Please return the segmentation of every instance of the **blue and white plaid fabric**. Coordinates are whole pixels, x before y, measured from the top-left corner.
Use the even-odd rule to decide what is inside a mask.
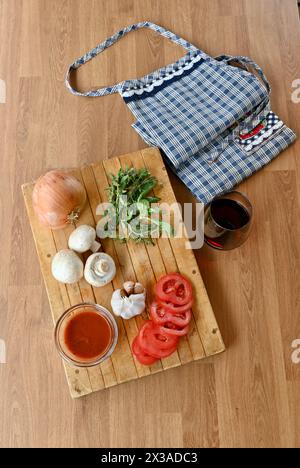
[[[269,96],[270,90],[269,84],[260,67],[247,57],[237,57],[223,56],[214,59],[184,40],[161,27],[148,22],[143,22],[125,28],[70,65],[66,80],[67,87],[73,94],[93,97],[119,92],[136,119],[133,127],[149,145],[161,148],[167,162],[177,175],[200,201],[207,203],[216,196],[230,189],[272,160],[295,139],[295,134],[280,121],[270,110]],[[187,49],[187,54],[175,62],[139,79],[124,81],[116,85],[82,93],[73,89],[69,81],[71,72],[91,59],[129,32],[146,26]],[[256,70],[261,80],[247,70],[249,66]],[[230,66],[231,62],[236,62],[240,66]]]

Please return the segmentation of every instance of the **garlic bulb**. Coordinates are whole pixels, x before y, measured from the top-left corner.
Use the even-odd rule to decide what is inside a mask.
[[[145,309],[145,304],[146,292],[144,287],[140,283],[128,282],[130,281],[124,283],[122,289],[115,290],[112,295],[111,302],[112,309],[115,315],[120,316],[124,319],[129,319],[142,313]]]
[[[83,263],[79,257],[71,250],[65,249],[56,253],[53,258],[51,267],[52,273],[55,279],[60,282],[67,284],[72,284],[78,282],[83,276]]]
[[[93,254],[87,259],[84,271],[84,277],[88,283],[95,287],[99,287],[103,286],[112,281],[115,276],[116,272],[116,268],[114,260],[107,254],[102,252],[98,252]]]
[[[71,223],[77,220],[86,202],[86,193],[82,184],[74,177],[64,172],[52,170],[39,178],[34,187],[32,195],[33,208],[41,223],[52,229],[59,229],[65,227],[66,223]]]
[[[81,225],[72,232],[69,238],[68,244],[70,249],[80,253],[83,253],[90,250],[94,253],[98,251],[100,247],[100,243],[96,241],[96,232],[94,228],[88,225]]]

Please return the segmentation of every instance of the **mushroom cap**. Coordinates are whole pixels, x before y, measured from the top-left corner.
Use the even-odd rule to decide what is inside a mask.
[[[96,238],[96,232],[94,228],[88,225],[81,225],[74,230],[71,234],[69,238],[68,244],[69,248],[77,252],[82,253],[87,251],[90,249]]]
[[[52,274],[57,281],[67,284],[77,283],[83,276],[83,262],[73,251],[68,249],[64,249],[56,253],[52,260],[51,268]]]
[[[99,287],[103,286],[112,281],[115,276],[116,272],[116,267],[113,258],[109,255],[103,252],[98,252],[89,256],[86,262],[84,272],[84,277],[88,283],[95,287]],[[109,267],[108,271],[103,271],[103,274],[97,274],[97,266],[102,262],[107,262]]]

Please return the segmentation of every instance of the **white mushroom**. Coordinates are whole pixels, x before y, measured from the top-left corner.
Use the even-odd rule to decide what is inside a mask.
[[[77,283],[83,276],[83,262],[73,251],[68,249],[64,249],[56,253],[53,258],[51,268],[54,278],[60,282],[67,284]]]
[[[108,254],[101,252],[92,254],[87,260],[84,271],[84,277],[88,283],[95,287],[99,287],[103,286],[112,281],[115,276],[116,272],[116,267],[113,259]]]
[[[100,243],[96,241],[96,232],[94,228],[88,225],[81,225],[72,232],[69,238],[68,244],[69,248],[77,252],[82,253],[90,250],[94,253],[98,251],[100,247]]]
[[[146,292],[144,287],[140,283],[136,283],[129,281],[123,284],[123,288],[115,290],[113,294],[112,293],[111,304],[112,308],[115,315],[120,316],[124,319],[129,319],[133,317],[142,313],[145,309],[145,304]],[[128,294],[128,290],[131,291]]]

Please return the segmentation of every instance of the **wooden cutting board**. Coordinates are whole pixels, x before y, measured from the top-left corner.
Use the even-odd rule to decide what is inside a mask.
[[[189,336],[181,339],[177,352],[149,367],[139,364],[131,353],[131,344],[138,331],[140,325],[147,316],[147,312],[137,318],[125,321],[118,319],[119,339],[116,349],[111,357],[98,366],[91,368],[76,368],[64,363],[71,396],[75,398],[128,381],[159,372],[222,352],[225,348],[197,263],[192,250],[186,250],[186,238],[158,239],[153,247],[131,242],[125,244],[108,239],[101,241],[103,250],[114,258],[117,266],[117,274],[113,283],[101,288],[93,288],[83,279],[76,285],[62,285],[51,276],[51,262],[54,255],[58,250],[67,248],[67,240],[74,227],[70,225],[62,230],[52,231],[40,225],[34,213],[31,200],[34,183],[22,185],[23,193],[53,317],[54,324],[64,311],[72,305],[85,301],[98,303],[111,310],[110,300],[113,290],[119,288],[125,280],[139,280],[147,289],[148,305],[151,301],[155,282],[163,275],[168,272],[180,271],[190,279],[193,285],[195,301]],[[116,173],[120,166],[132,165],[137,168],[146,166],[153,176],[157,177],[158,183],[155,193],[164,202],[171,204],[177,202],[161,156],[157,149],[150,148],[134,153],[125,155],[71,171],[85,186],[88,198],[88,202],[77,224],[95,225],[98,220],[95,214],[97,205],[107,200],[106,189],[110,174]],[[53,353],[56,347],[53,342]]]

